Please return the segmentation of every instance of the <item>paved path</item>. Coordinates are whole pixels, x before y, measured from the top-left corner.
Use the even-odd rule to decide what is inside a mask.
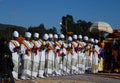
[[[105,73],[101,73],[99,74],[90,74],[76,75],[66,76],[52,77],[46,78],[44,79],[38,78],[35,80],[28,80],[24,81],[26,80],[16,81],[16,83],[120,83],[120,74],[111,74]]]

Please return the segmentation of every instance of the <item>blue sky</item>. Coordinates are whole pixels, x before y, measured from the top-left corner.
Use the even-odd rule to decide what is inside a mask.
[[[93,22],[99,21],[103,21],[109,23],[112,27],[113,28],[120,28],[120,0],[0,0],[0,23],[7,24],[17,25],[26,27],[33,26],[37,26],[41,24],[42,23],[44,24],[46,28],[50,28],[54,26],[56,27],[59,32],[60,26],[59,22],[60,23],[62,16],[66,16],[68,14],[72,15],[74,19],[75,22],[80,19]]]

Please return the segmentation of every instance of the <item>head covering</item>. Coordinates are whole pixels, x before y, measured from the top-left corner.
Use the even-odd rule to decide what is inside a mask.
[[[49,34],[49,38],[53,38],[53,34]]]
[[[72,37],[70,35],[68,38],[69,41],[72,41]]]
[[[64,38],[66,37],[62,34],[60,34],[60,38]]]
[[[49,37],[48,34],[44,34],[43,38],[44,40],[48,40]]]
[[[78,38],[81,39],[82,39],[82,35],[78,35]]]
[[[94,39],[92,38],[91,37],[89,41],[92,43],[94,43]]]
[[[13,37],[19,37],[19,33],[16,31],[13,32]]]
[[[98,43],[98,41],[99,40],[95,39],[95,43]]]
[[[29,32],[25,32],[25,37],[31,38],[29,37],[31,37],[31,33]]]
[[[54,38],[57,38],[58,40],[58,35],[56,34],[54,34]]]
[[[33,37],[39,38],[39,33],[34,33],[34,36]]]
[[[84,40],[87,41],[88,41],[88,37],[86,36],[84,36]]]
[[[77,35],[73,35],[73,39],[77,39]]]

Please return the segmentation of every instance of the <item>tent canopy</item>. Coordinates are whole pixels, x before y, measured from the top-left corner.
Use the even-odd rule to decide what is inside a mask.
[[[90,28],[90,32],[104,32],[113,33],[113,30],[109,24],[105,22],[96,22],[92,24]]]

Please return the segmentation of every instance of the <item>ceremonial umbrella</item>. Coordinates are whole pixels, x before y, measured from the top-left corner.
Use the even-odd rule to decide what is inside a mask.
[[[89,30],[91,31],[89,32],[102,32],[113,33],[113,30],[109,24],[105,22],[97,22],[93,23]]]

